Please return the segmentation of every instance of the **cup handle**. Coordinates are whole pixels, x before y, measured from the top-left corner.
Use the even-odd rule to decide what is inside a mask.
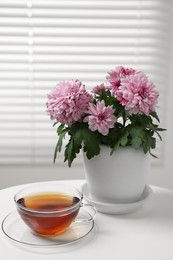
[[[87,204],[83,203],[82,202],[81,207],[85,207],[89,209],[87,211],[90,217],[86,219],[75,219],[74,222],[79,222],[77,223],[82,222],[86,222],[91,221],[95,218],[96,212],[97,212],[95,207],[90,204]]]

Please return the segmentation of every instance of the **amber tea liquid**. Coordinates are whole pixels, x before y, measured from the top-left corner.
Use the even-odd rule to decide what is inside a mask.
[[[18,212],[25,223],[33,230],[38,234],[44,236],[55,236],[65,231],[78,214],[79,208],[79,198],[66,195],[58,193],[39,193],[19,199],[17,202],[25,208],[18,208]],[[30,209],[31,211],[27,211]],[[64,210],[66,211],[59,211]]]

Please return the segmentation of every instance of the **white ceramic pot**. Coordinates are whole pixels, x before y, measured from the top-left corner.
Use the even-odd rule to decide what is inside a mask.
[[[110,154],[111,151],[109,147],[102,145],[100,154],[96,156],[89,160],[86,157],[85,153],[83,153],[83,158],[86,178],[89,190],[93,198],[94,199],[106,202],[119,203],[128,203],[138,201],[141,197],[145,187],[148,181],[148,175],[150,168],[150,154],[144,154],[143,149],[134,149],[131,147],[124,147],[120,148],[111,155]]]

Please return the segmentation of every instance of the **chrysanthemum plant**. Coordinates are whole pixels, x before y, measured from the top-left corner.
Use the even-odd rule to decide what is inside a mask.
[[[149,152],[152,156],[157,157],[150,151],[156,147],[156,135],[162,140],[161,136],[159,132],[166,130],[159,127],[159,118],[156,112],[156,107],[159,95],[155,88],[154,84],[150,81],[144,73],[130,68],[125,68],[121,66],[108,73],[106,84],[102,84],[94,87],[91,93],[87,91],[81,81],[77,80],[66,81],[60,82],[48,96],[48,100],[46,104],[48,112],[52,120],[55,120],[54,126],[58,124],[57,132],[58,136],[58,140],[54,154],[54,163],[58,152],[61,152],[63,141],[66,135],[70,136],[65,147],[64,156],[64,161],[68,161],[69,168],[82,148],[89,160],[100,153],[100,145],[104,144],[110,147],[110,155],[120,147],[131,146],[135,149],[142,148],[145,153]]]

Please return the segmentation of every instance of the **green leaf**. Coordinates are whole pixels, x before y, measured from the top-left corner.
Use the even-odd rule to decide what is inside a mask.
[[[168,129],[161,128],[157,128],[157,131],[166,131]]]
[[[73,161],[76,157],[79,152],[80,152],[82,140],[80,124],[80,123],[77,123],[77,122],[72,125],[69,133],[71,137],[68,143],[65,148],[65,154],[64,152],[65,158],[65,160],[63,161],[68,161],[68,165],[70,168]]]
[[[116,135],[115,134],[116,138],[114,137],[115,142],[113,144],[111,147],[112,147],[111,154],[112,155],[114,151],[118,149],[120,145],[121,146],[126,146],[128,142],[128,137],[129,133],[127,128],[123,129],[117,129],[116,133],[115,131]]]
[[[63,141],[64,137],[65,139],[66,131],[64,131],[59,137],[57,145],[58,151],[59,152],[61,152]]]
[[[142,143],[145,139],[145,133],[142,127],[136,126],[131,126],[130,130],[128,131],[130,131],[131,141],[132,146],[136,149],[140,147],[142,144]]]
[[[153,136],[151,139],[151,148],[154,149],[156,148],[156,140]]]
[[[143,142],[142,145],[144,153],[147,153],[149,150],[148,143],[147,142]]]
[[[150,115],[154,118],[159,122],[160,122],[159,118],[156,112],[155,111],[151,111],[153,112],[150,112]]]
[[[132,139],[132,146],[136,149],[140,147],[142,143],[142,141],[140,137],[138,136],[133,136]]]
[[[55,163],[57,155],[58,149],[58,145],[59,147],[58,143],[57,141],[57,143],[54,151],[54,155],[53,162]]]
[[[58,122],[57,121],[53,123],[53,128]]]
[[[90,159],[96,155],[98,155],[100,153],[100,149],[98,137],[96,132],[93,132],[86,127],[83,127],[82,132],[81,130],[82,138],[84,146],[83,148],[86,153],[87,158]]]
[[[73,138],[71,137],[68,143],[65,148],[65,152],[64,155],[65,157],[64,162],[67,161],[68,161],[68,165],[70,168],[73,161],[76,157],[76,153],[75,152]]]
[[[150,149],[149,151],[150,155],[155,158],[158,159],[158,157],[152,153],[151,153]]]
[[[100,152],[100,145],[99,147],[100,141],[100,136],[97,131],[93,132],[88,128],[88,124],[81,123],[80,126],[80,134],[78,134],[77,139],[79,142],[79,138],[82,142],[84,146],[83,148],[86,153],[87,158],[90,159],[96,155],[98,155]]]
[[[155,156],[155,155],[151,153],[151,147],[153,150],[156,146],[156,140],[153,136],[152,138],[150,131],[147,131],[146,134],[145,140],[142,145],[143,146],[143,150],[146,154],[148,151],[151,155],[152,156],[155,158],[157,158],[157,156]]]
[[[57,130],[57,132],[59,136],[58,141],[56,145],[54,153],[53,162],[55,163],[58,151],[60,153],[62,148],[63,140],[64,139],[67,132],[68,132],[68,128],[62,129],[62,125],[60,125]],[[64,125],[63,126],[64,128]]]
[[[128,141],[128,134],[130,133],[127,132],[126,131],[120,139],[120,143],[122,146],[126,146],[126,145]]]
[[[130,129],[130,133],[132,136],[136,136],[136,135],[142,139],[142,140],[145,139],[145,133],[142,127],[134,126],[132,126],[134,127]]]
[[[150,124],[152,124],[152,118],[150,116],[144,115],[134,115],[136,116],[136,120],[135,124],[138,128],[143,129],[147,129]]]
[[[57,129],[57,134],[60,135],[61,135],[64,129],[64,124],[61,124]]]
[[[82,129],[82,124],[77,122],[75,123],[71,126],[70,133],[73,138],[74,145],[74,149],[75,155],[80,152],[80,150],[82,146],[82,140],[83,140],[81,131]]]
[[[114,144],[112,148],[110,156],[111,155],[115,152],[113,151],[115,151],[119,148],[120,144],[120,140],[119,140],[115,143]]]
[[[161,136],[158,132],[158,125],[151,124],[150,123],[149,128],[155,132],[158,136],[161,141],[162,141],[162,137]]]
[[[83,143],[83,148],[86,153],[87,158],[90,159],[94,156],[99,154],[100,152],[100,148],[97,133],[93,132],[90,130],[88,128],[87,124],[76,122],[71,126],[70,133],[71,137],[68,144],[66,145],[65,154],[65,161],[68,161],[69,168],[76,157],[76,156],[80,151],[81,148]]]

